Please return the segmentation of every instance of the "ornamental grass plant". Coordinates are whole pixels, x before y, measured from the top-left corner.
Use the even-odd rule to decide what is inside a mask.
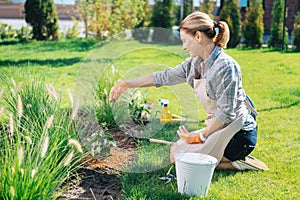
[[[56,98],[40,83],[31,82],[18,87],[14,84],[10,87],[5,88],[3,96],[5,109],[1,115],[7,114],[6,122],[3,122],[0,131],[0,156],[1,160],[0,179],[0,199],[56,199],[66,188],[60,187],[78,168],[82,166],[82,159],[86,156],[79,142],[75,123],[72,117],[75,111],[70,109],[70,111],[60,109],[59,96]]]

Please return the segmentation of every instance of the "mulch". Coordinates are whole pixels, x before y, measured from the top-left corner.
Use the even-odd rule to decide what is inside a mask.
[[[64,184],[69,189],[63,193],[58,199],[62,200],[63,199],[80,199],[85,200],[89,199],[106,200],[116,200],[121,199],[122,194],[122,190],[120,181],[117,176],[122,174],[122,168],[127,165],[134,160],[135,152],[136,154],[137,144],[134,140],[130,139],[127,134],[119,130],[108,130],[113,136],[116,143],[116,147],[111,148],[110,155],[104,158],[100,159],[95,159],[88,157],[90,161],[86,163],[84,167],[78,171],[76,175],[71,178]]]

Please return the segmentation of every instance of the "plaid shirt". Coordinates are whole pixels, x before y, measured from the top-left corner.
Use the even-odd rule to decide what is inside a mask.
[[[217,109],[215,116],[217,119],[225,123],[229,123],[236,118],[236,112],[242,102],[246,96],[244,91],[242,88],[242,79],[240,67],[237,62],[220,48],[216,46],[208,59],[204,62],[200,57],[192,58],[188,58],[183,62],[174,68],[168,68],[161,72],[154,72],[153,74],[155,86],[158,87],[165,85],[171,85],[186,82],[193,88],[194,79],[202,78],[206,79],[206,89],[207,95],[217,103]],[[250,115],[246,121],[243,129],[250,130],[256,127],[256,122]]]

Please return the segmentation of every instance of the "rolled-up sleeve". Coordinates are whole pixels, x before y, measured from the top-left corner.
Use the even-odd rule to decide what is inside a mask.
[[[173,85],[185,82],[187,81],[187,78],[189,71],[188,67],[191,63],[191,58],[187,58],[185,61],[178,65],[174,68],[168,68],[163,71],[159,72],[154,72],[153,75],[154,81],[154,85],[157,87],[169,85]]]

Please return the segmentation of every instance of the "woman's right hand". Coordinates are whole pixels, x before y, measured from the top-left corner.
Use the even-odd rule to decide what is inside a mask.
[[[114,102],[118,99],[121,94],[125,92],[129,87],[130,89],[130,85],[125,81],[122,82],[112,87],[110,91],[110,95],[109,98],[110,102]]]

